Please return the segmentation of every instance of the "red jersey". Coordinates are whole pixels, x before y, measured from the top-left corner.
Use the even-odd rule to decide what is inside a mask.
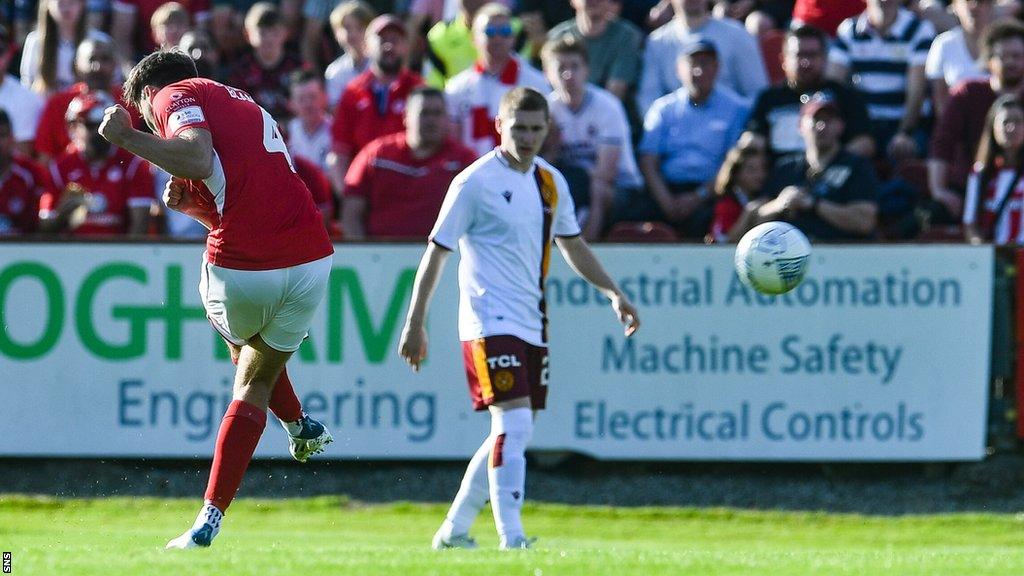
[[[32,232],[36,230],[38,221],[38,208],[41,195],[44,189],[45,177],[40,166],[26,157],[14,156],[7,170],[0,175],[0,235]]]
[[[69,183],[80,184],[92,197],[86,221],[71,233],[75,235],[92,235],[123,234],[127,232],[129,207],[150,207],[154,200],[154,182],[150,163],[120,148],[112,147],[108,156],[101,164],[91,165],[76,147],[70,145],[63,155],[50,163],[50,169],[48,190],[42,196],[39,207],[40,215],[47,215],[58,207],[65,188]]]
[[[335,210],[335,200],[328,177],[317,164],[301,156],[292,156],[297,173],[306,185],[310,192],[314,202],[322,215],[326,215],[331,221],[326,224],[330,237],[335,238],[341,238],[341,233],[333,218]]]
[[[336,152],[350,156],[357,154],[366,144],[379,137],[404,131],[403,119],[407,97],[412,90],[423,83],[422,79],[418,74],[405,70],[387,87],[386,94],[383,88],[375,90],[377,81],[371,70],[367,70],[351,81],[344,91],[337,107],[332,126],[332,146]]]
[[[345,196],[365,198],[367,204],[366,229],[367,236],[402,238],[426,240],[436,220],[446,193],[454,177],[475,161],[476,156],[469,148],[451,139],[447,140],[441,149],[429,158],[415,159],[403,133],[381,137],[367,145],[356,157],[350,166],[345,179]]]
[[[207,238],[207,261],[219,267],[246,270],[261,270],[285,268],[320,259],[334,253],[320,213],[305,185],[297,174],[276,122],[246,92],[204,78],[194,78],[167,85],[153,98],[153,111],[159,135],[167,139],[174,138],[186,129],[198,128],[210,131],[215,152],[213,174],[197,187],[208,202],[216,207],[219,216]]]
[[[81,82],[75,84],[66,90],[56,93],[47,100],[42,111],[39,119],[34,147],[37,153],[54,159],[63,154],[70,143],[66,118],[67,109],[74,99],[88,90],[86,84]],[[140,129],[144,126],[144,122],[138,111],[133,107],[129,107],[123,100],[121,87],[116,87],[111,90],[111,94],[119,104],[127,108],[132,118],[132,123],[135,128]]]
[[[270,113],[273,118],[280,120],[288,118],[292,115],[288,108],[290,74],[303,68],[303,62],[297,55],[286,52],[280,62],[273,68],[268,69],[263,67],[252,52],[242,56],[232,68],[228,78],[228,83],[245,91],[252,95],[256,102]]]

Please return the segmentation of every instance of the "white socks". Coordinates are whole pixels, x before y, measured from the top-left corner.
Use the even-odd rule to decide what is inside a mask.
[[[448,512],[440,532],[446,541],[454,535],[463,535],[468,534],[469,530],[477,516],[488,500],[488,485],[487,466],[493,440],[490,435],[476,452],[470,461],[458,492]]]
[[[526,468],[525,451],[533,431],[533,411],[529,408],[518,408],[509,410],[492,410],[492,434],[493,444],[488,471],[489,491],[496,528],[502,542],[513,541],[523,538],[523,530],[521,522],[521,511],[525,495],[525,480]]]
[[[499,535],[513,539],[523,535],[520,513],[525,494],[525,449],[532,435],[533,413],[528,407],[506,410],[491,408],[492,421],[491,432],[469,462],[459,490],[447,514],[440,531],[443,538],[467,534],[480,511],[490,498]]]
[[[209,501],[205,502],[194,523],[192,529],[195,538],[200,545],[208,546],[213,539],[219,532],[223,519],[223,513]],[[210,526],[213,530],[202,530],[206,525]]]
[[[289,435],[294,437],[299,435],[303,431],[302,421],[301,419],[293,422],[288,422],[281,420],[279,420],[286,431]]]

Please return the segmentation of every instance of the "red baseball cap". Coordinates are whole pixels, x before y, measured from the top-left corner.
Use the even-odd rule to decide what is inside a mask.
[[[408,37],[408,31],[403,21],[395,16],[390,14],[386,14],[375,17],[370,23],[367,28],[367,34],[380,35],[385,29],[392,29],[398,31],[404,36]]]

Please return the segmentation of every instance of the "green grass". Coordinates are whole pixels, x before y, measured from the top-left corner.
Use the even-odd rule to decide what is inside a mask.
[[[171,576],[278,575],[507,575],[548,576],[555,575],[810,574],[935,574],[1021,574],[1024,570],[1024,516],[981,514],[880,517],[818,513],[760,512],[725,509],[658,508],[631,509],[528,504],[524,514],[528,533],[541,537],[534,551],[498,553],[492,524],[486,510],[474,530],[482,550],[431,552],[427,545],[446,507],[403,503],[367,506],[336,498],[292,500],[240,500],[233,506],[215,546],[208,550],[164,552],[162,545],[190,525],[198,506],[198,501],[159,499],[58,499],[0,495],[0,550],[13,552],[13,575],[92,575]]]

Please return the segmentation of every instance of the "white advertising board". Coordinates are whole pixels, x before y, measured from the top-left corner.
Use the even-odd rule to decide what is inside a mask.
[[[572,450],[607,459],[752,460],[970,460],[983,458],[991,331],[993,252],[984,247],[894,246],[817,247],[808,279],[790,295],[766,298],[744,287],[731,271],[732,250],[717,246],[599,246],[598,257],[640,308],[644,324],[637,336],[626,341],[606,302],[556,258],[546,287],[551,321],[551,386],[547,411],[540,416],[531,446],[536,449]],[[104,245],[0,244],[0,456],[35,455],[185,457],[210,455],[234,370],[222,344],[205,320],[197,292],[201,247],[194,245]],[[469,457],[487,432],[488,418],[470,410],[456,329],[457,292],[453,257],[430,310],[430,362],[416,375],[397,356],[396,347],[422,246],[341,245],[336,254],[329,293],[312,326],[310,338],[289,363],[289,373],[308,412],[328,423],[337,439],[326,458],[436,459]],[[269,424],[256,456],[287,457],[284,431]]]

